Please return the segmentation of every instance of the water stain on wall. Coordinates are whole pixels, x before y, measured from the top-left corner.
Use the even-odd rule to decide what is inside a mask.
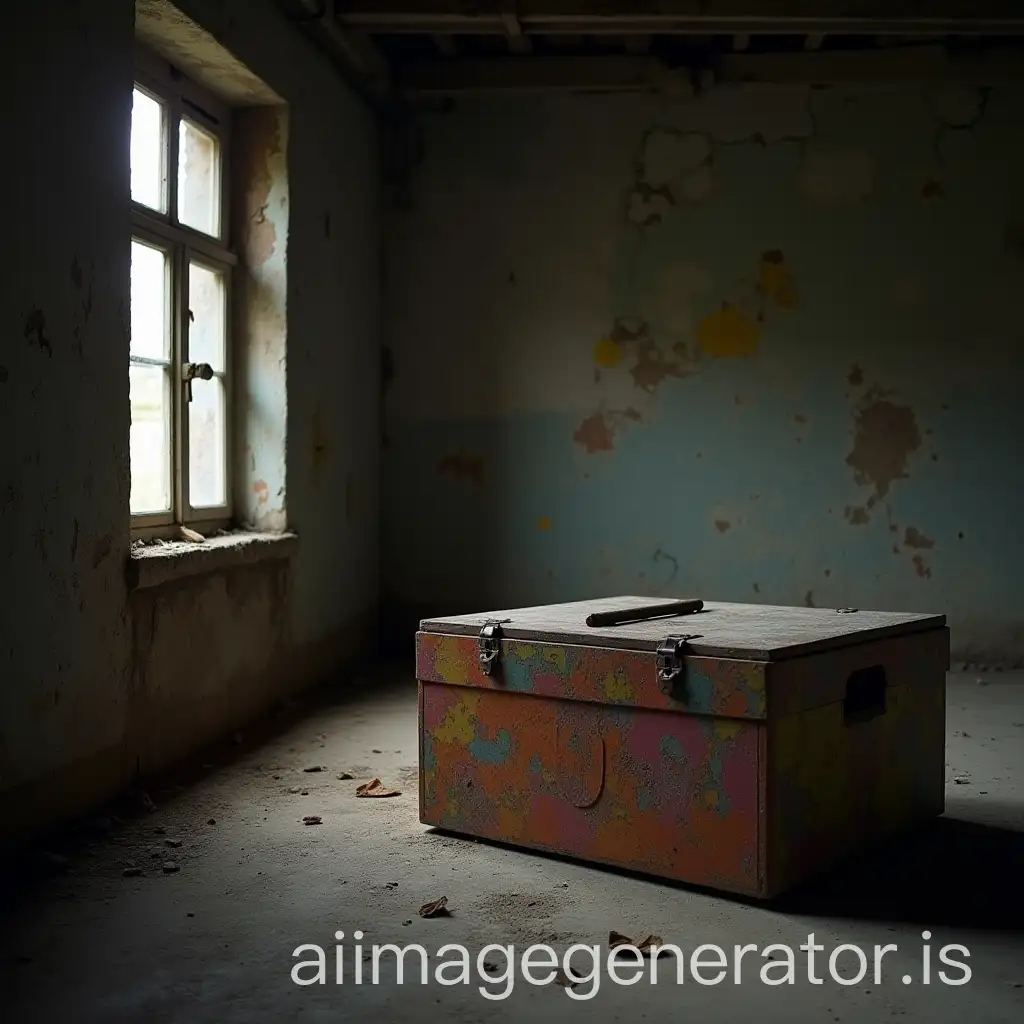
[[[758,289],[764,301],[786,311],[796,309],[798,305],[798,294],[795,280],[785,260],[784,253],[780,249],[766,250],[761,257],[758,276]]]
[[[573,434],[573,440],[584,448],[587,454],[594,454],[613,450],[616,431],[626,422],[642,422],[642,416],[634,407],[629,407],[624,410],[599,410],[584,419]]]
[[[903,543],[905,547],[920,549],[929,549],[934,547],[934,541],[921,532],[915,527],[911,526],[906,528],[904,535]]]
[[[873,388],[864,397],[855,410],[853,447],[845,461],[854,471],[854,479],[860,485],[873,487],[873,499],[885,498],[895,480],[908,478],[908,465],[911,455],[920,448],[922,439],[914,411],[907,406],[895,404],[881,389]]]

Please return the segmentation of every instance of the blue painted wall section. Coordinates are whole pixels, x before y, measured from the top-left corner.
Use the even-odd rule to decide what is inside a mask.
[[[892,86],[826,87],[762,86],[726,87],[683,100],[636,96],[477,99],[418,119],[424,157],[408,183],[408,204],[389,213],[385,341],[394,372],[387,396],[384,575],[388,598],[411,613],[469,610],[624,593],[697,595],[708,599],[943,612],[950,616],[955,656],[979,660],[1024,659],[1024,534],[1019,525],[1024,412],[1021,404],[1024,260],[1024,91],[1018,88]]]

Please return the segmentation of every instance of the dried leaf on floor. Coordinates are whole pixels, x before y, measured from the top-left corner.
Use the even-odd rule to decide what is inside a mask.
[[[564,988],[575,989],[580,983],[571,979],[560,969],[556,972],[554,980],[556,984]]]
[[[204,543],[206,538],[201,534],[187,527],[183,526],[180,528],[182,539],[194,543]]]
[[[336,777],[339,780],[345,781],[346,780],[352,780],[355,776],[350,772],[344,771],[339,773]]]
[[[304,825],[309,826],[318,825],[322,823],[322,819],[321,816],[315,815],[306,815],[302,820]]]
[[[436,900],[425,904],[419,909],[419,916],[426,918],[449,916],[451,913],[447,907],[447,897],[443,896]]]
[[[609,950],[633,945],[645,958],[651,956],[654,950],[664,946],[663,940],[660,935],[648,934],[643,938],[637,941],[619,932],[612,930],[609,935]]]
[[[371,782],[360,785],[356,790],[357,797],[378,798],[400,796],[402,792],[384,786],[379,778],[375,778]]]

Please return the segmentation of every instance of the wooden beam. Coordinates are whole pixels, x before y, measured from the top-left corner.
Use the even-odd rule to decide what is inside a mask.
[[[408,97],[431,97],[519,92],[651,91],[683,93],[691,91],[691,71],[685,67],[671,68],[656,57],[634,55],[570,56],[533,55],[528,61],[514,56],[418,61],[397,69],[396,85]],[[724,55],[713,70],[714,83],[723,85],[756,82],[803,84],[832,84],[874,82],[970,82],[981,84],[1024,81],[1024,61],[1016,50],[1004,50],[974,55],[950,56],[942,46],[919,46],[902,49],[892,48],[849,52],[805,51],[788,54],[758,54],[736,53]]]
[[[814,14],[806,14],[809,4],[789,4],[762,0],[660,0],[657,13],[639,12],[630,0],[604,0],[599,6],[590,0],[518,0],[514,7],[516,21],[524,37],[540,34],[628,35],[673,34],[865,34],[1024,34],[1024,7],[1016,0],[929,0],[925,15],[918,0],[893,0],[876,6],[885,12],[871,15],[850,14],[850,0],[819,0]],[[373,32],[402,33],[459,33],[508,35],[507,4],[446,0],[347,0],[338,15],[344,25]]]
[[[530,41],[524,33],[517,14],[515,4],[507,4],[500,13],[510,51],[517,54],[529,53],[532,49]]]

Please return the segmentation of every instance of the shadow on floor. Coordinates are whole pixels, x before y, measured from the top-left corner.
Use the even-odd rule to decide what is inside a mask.
[[[927,926],[1023,932],[1024,832],[943,816],[905,836],[898,837],[780,898],[772,905],[783,912],[805,915],[907,923]],[[1001,817],[1020,817],[1022,809],[1007,807]]]
[[[774,900],[761,901],[688,886],[625,870],[587,864],[597,871],[659,882],[668,888],[702,892],[752,907],[761,906],[784,914],[940,927],[1015,932],[1024,936],[1024,870],[1024,832],[942,816],[904,836],[897,837]],[[1021,807],[1003,807],[1000,818],[1021,818]],[[531,855],[578,863],[575,859],[531,849]],[[455,836],[446,830],[431,828],[429,834]],[[479,844],[502,847],[507,845],[480,839]]]

